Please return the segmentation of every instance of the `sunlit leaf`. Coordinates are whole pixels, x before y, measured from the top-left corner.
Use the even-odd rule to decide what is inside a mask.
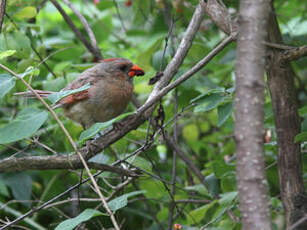
[[[46,120],[48,116],[47,112],[31,108],[27,108],[23,110],[22,110],[16,118],[16,119],[7,124],[0,128],[0,144],[4,144],[13,142],[24,139],[24,138],[29,137],[35,133],[43,124]]]
[[[55,229],[56,230],[71,230],[81,223],[89,220],[94,217],[104,215],[104,214],[97,210],[93,209],[87,209],[85,210],[77,216],[73,218],[69,219],[66,220],[60,223]]]
[[[12,76],[8,74],[0,74],[0,99],[6,95],[15,85],[15,78]]]

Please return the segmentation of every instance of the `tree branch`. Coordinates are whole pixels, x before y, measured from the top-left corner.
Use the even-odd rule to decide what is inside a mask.
[[[94,56],[98,58],[100,59],[98,60],[102,60],[103,58],[101,54],[101,52],[97,44],[97,42],[94,34],[92,30],[89,25],[89,24],[85,18],[74,6],[69,0],[63,0],[64,3],[71,8],[71,9],[76,15],[79,19],[83,25],[90,39],[91,43],[92,46],[95,51],[95,52]]]
[[[1,32],[4,19],[5,12],[6,8],[6,0],[0,0],[0,34]]]
[[[84,45],[93,55],[95,57],[99,60],[103,59],[99,49],[96,49],[97,47],[96,48],[92,46],[82,34],[80,30],[75,26],[73,22],[69,17],[64,10],[57,1],[58,0],[50,0],[53,4],[58,10],[61,14],[66,22],[71,28],[77,37]]]

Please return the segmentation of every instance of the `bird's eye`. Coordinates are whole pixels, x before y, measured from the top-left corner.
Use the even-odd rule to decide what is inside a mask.
[[[125,64],[121,64],[119,67],[120,70],[124,72],[126,72],[128,70],[128,66]]]

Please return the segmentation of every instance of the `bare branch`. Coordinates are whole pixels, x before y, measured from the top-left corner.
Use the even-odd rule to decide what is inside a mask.
[[[79,19],[83,25],[90,39],[92,47],[95,49],[95,57],[99,57],[100,60],[104,59],[103,58],[101,54],[101,52],[97,44],[97,42],[94,34],[92,30],[89,25],[89,24],[85,18],[74,6],[69,0],[61,0],[66,3],[65,4],[71,8],[71,9],[76,15]]]
[[[50,0],[53,4],[58,10],[61,14],[66,22],[71,28],[77,37],[84,45],[93,55],[95,57],[99,60],[103,59],[99,49],[98,50],[93,47],[82,34],[80,30],[77,28],[73,22],[69,17],[64,10],[57,1],[58,0]]]
[[[177,146],[173,138],[168,135],[165,135],[166,141],[167,144],[174,150],[175,150],[179,157],[185,162],[187,166],[195,175],[203,185],[207,188],[207,186],[205,183],[205,178],[200,171],[184,152],[184,151],[181,150],[178,145]]]
[[[6,8],[6,0],[0,0],[0,34],[1,32],[4,19],[5,12]]]
[[[295,48],[294,48],[284,51],[281,55],[282,62],[286,62],[296,60],[302,57],[307,56],[307,46],[303,46]]]

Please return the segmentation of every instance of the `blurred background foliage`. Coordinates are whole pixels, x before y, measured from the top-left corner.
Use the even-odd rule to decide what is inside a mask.
[[[171,121],[165,129],[172,135],[174,128],[174,105],[178,103],[178,144],[188,155],[206,178],[207,190],[191,172],[181,160],[177,159],[177,171],[175,200],[204,200],[208,203],[176,203],[175,222],[182,225],[184,229],[196,229],[207,224],[205,229],[226,230],[240,229],[239,211],[237,206],[235,172],[235,147],[233,139],[233,115],[232,110],[234,87],[235,44],[231,44],[225,49],[197,74],[177,88],[177,100],[172,92],[164,97],[165,122]],[[146,73],[145,77],[135,78],[135,92],[140,103],[144,103],[152,89],[148,84],[148,80],[159,70],[162,62],[166,65],[176,50],[199,0],[168,0],[170,17],[175,19],[173,30],[173,37],[169,39],[164,61],[162,60],[165,42],[169,29],[164,1],[160,0],[72,0],[73,4],[85,17],[93,30],[104,58],[123,57],[130,59],[144,69]],[[12,50],[13,54],[1,58],[0,62],[22,75],[36,89],[58,91],[96,61],[79,40],[50,1],[26,0],[9,0],[7,4],[7,12],[0,37],[0,54]],[[72,151],[72,147],[53,118],[44,112],[45,108],[39,102],[15,97],[13,93],[26,90],[25,86],[19,81],[12,80],[12,76],[0,69],[0,158],[54,154],[38,143],[37,140],[60,154],[66,154]],[[80,171],[66,171],[62,170],[44,171],[35,171],[0,173],[0,216],[2,221],[6,215],[11,220],[33,207],[54,197],[79,181]],[[149,175],[145,174],[126,187],[121,193],[143,190],[145,194],[129,198],[128,205],[116,213],[117,219],[123,223],[123,229],[160,229],[157,221],[166,228],[168,220],[170,197],[169,192],[170,184],[165,184]],[[285,43],[294,46],[304,45],[307,39],[307,4],[300,0],[275,0],[276,12]],[[271,206],[274,229],[284,229],[284,216],[280,199],[276,161],[277,152],[271,102],[267,91],[265,110],[265,128],[272,134],[265,146],[266,161],[271,200]],[[133,164],[153,175],[157,175],[170,183],[173,154],[161,137],[157,137],[153,147],[134,160]],[[176,77],[188,70],[209,52],[225,35],[205,16],[199,31],[185,60]],[[20,224],[33,229],[53,229],[61,222],[76,215],[72,210],[74,205],[70,201],[36,213]],[[103,163],[110,164],[118,158],[131,153],[143,144],[147,133],[147,122],[136,130],[132,131],[100,155]],[[296,76],[297,93],[300,100],[303,132],[307,131],[306,87],[307,58],[292,63]],[[123,179],[112,173],[103,173],[100,177],[99,184],[107,195],[113,190],[103,180],[115,185]],[[62,116],[62,111],[58,110],[61,119],[77,143],[83,128]],[[99,229],[112,226],[109,218],[98,216],[86,222],[88,229]],[[83,34],[87,35],[77,16],[63,2],[59,1],[66,12]],[[97,198],[96,194],[87,183],[78,190],[82,198]],[[237,14],[238,8],[237,1],[224,1],[234,18]],[[94,208],[101,203],[97,202],[81,202],[81,211],[87,208]],[[39,58],[37,52],[44,59],[53,73],[49,71]],[[135,107],[131,103],[126,111],[134,111]],[[307,177],[305,164],[306,158],[304,153],[304,178]],[[23,132],[18,138],[14,132]],[[31,132],[36,132],[29,138]]]

